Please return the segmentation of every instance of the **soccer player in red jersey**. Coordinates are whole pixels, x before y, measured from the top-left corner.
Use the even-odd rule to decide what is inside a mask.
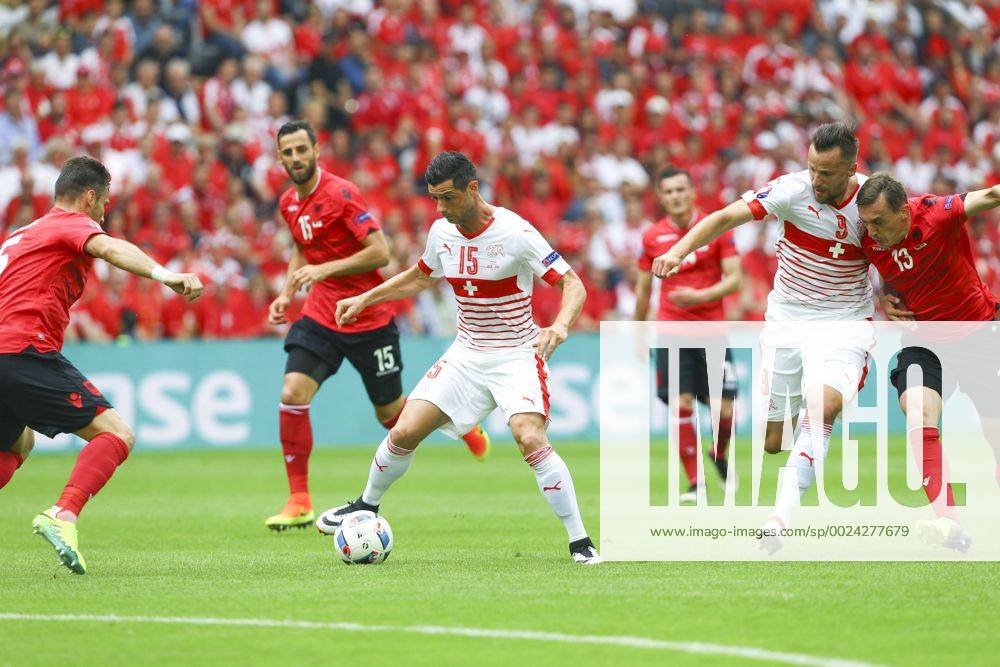
[[[296,291],[311,287],[301,318],[292,324],[284,343],[287,358],[279,412],[280,437],[290,490],[289,498],[281,512],[265,520],[265,525],[275,531],[308,526],[315,520],[308,484],[308,464],[313,444],[309,407],[322,382],[337,372],[345,357],[359,373],[379,421],[387,429],[393,428],[406,400],[401,389],[402,356],[391,303],[369,309],[353,323],[339,325],[335,320],[336,304],[340,300],[366,292],[384,282],[378,270],[389,262],[389,249],[378,222],[372,216],[357,186],[317,166],[318,150],[315,132],[306,121],[296,120],[284,124],[277,133],[278,156],[294,185],[280,196],[280,213],[290,229],[294,242],[284,287],[269,309],[270,324],[287,323],[287,310]],[[472,454],[481,460],[488,454],[489,438],[478,424],[463,437]]]
[[[998,300],[978,276],[966,222],[970,217],[1000,206],[1000,185],[967,193],[944,196],[924,195],[908,199],[903,185],[886,173],[872,176],[858,192],[858,214],[868,233],[863,240],[863,252],[881,274],[889,305],[887,313],[894,319],[914,319],[918,321],[988,321],[997,319]],[[901,350],[890,377],[898,392],[901,409],[906,413],[909,405],[922,405],[922,428],[909,432],[910,444],[922,466],[922,485],[940,519],[923,525],[922,535],[933,543],[965,551],[971,542],[957,521],[951,487],[943,484],[944,472],[939,428],[943,391],[941,360],[926,347],[908,346]],[[959,379],[980,415],[987,434],[1000,432],[999,413],[995,394],[996,366],[983,359],[964,359],[949,352],[949,368],[957,368]],[[922,367],[922,386],[907,387],[907,368],[913,364]],[[976,354],[967,340],[955,347],[967,347],[969,354]],[[940,496],[943,485],[947,490],[944,497]]]
[[[71,307],[83,293],[95,256],[136,275],[156,280],[193,300],[203,292],[202,284],[196,274],[178,274],[165,269],[131,243],[105,235],[101,225],[109,198],[110,175],[104,165],[91,157],[76,157],[66,161],[55,184],[54,207],[40,219],[13,232],[0,247],[0,405],[0,488],[7,484],[34,446],[34,430],[51,437],[61,433],[73,433],[88,442],[80,453],[64,489],[54,506],[35,517],[32,528],[53,545],[62,564],[79,575],[86,571],[86,563],[79,549],[76,520],[85,504],[100,491],[135,445],[134,433],[95,386],[60,353]]]
[[[687,256],[678,273],[662,283],[657,319],[664,321],[720,321],[725,319],[721,298],[739,289],[742,267],[729,231]],[[695,193],[690,176],[686,171],[670,167],[661,173],[655,187],[661,204],[668,215],[643,231],[642,253],[638,260],[635,321],[647,320],[652,284],[652,266],[655,258],[667,252],[684,234],[697,217],[693,205]],[[679,454],[691,487],[679,497],[682,503],[695,502],[699,481],[697,474],[698,438],[694,425],[694,401],[710,404],[706,350],[680,349],[679,354],[678,420]],[[711,457],[723,479],[727,477],[727,449],[732,430],[733,407],[737,386],[731,356],[727,350],[721,399],[718,435]],[[667,404],[669,394],[667,384],[667,349],[657,349],[658,397]]]

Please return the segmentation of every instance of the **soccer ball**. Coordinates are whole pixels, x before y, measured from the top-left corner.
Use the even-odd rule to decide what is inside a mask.
[[[348,564],[374,564],[383,562],[389,555],[393,546],[393,538],[391,529],[386,519],[369,511],[358,511],[348,515],[334,533],[334,549],[343,561]]]

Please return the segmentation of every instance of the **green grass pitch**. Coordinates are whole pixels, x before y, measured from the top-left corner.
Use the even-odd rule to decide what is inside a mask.
[[[286,491],[279,451],[135,453],[83,515],[80,540],[91,571],[80,578],[59,567],[50,547],[30,532],[31,517],[55,499],[73,462],[68,455],[34,456],[0,495],[0,665],[330,665],[358,663],[448,665],[629,665],[836,664],[824,658],[882,665],[997,664],[999,566],[991,563],[608,563],[591,569],[573,565],[568,557],[563,529],[539,495],[533,478],[511,445],[497,446],[487,464],[476,463],[457,445],[424,447],[409,473],[389,493],[382,508],[395,530],[396,550],[384,565],[350,567],[335,560],[330,541],[311,529],[273,535],[261,522],[280,507]],[[312,463],[314,498],[320,510],[354,497],[364,482],[372,448],[318,449]],[[573,471],[586,523],[597,538],[598,450],[595,444],[561,442],[559,449]],[[105,615],[355,623],[365,627],[288,627],[25,619],[29,615]],[[562,642],[534,636],[475,635],[479,630],[563,633]],[[639,637],[665,642],[643,646],[609,644],[603,637]],[[475,630],[424,631],[411,626],[434,626]],[[683,641],[712,645],[704,653]],[[719,646],[751,651],[721,654]]]

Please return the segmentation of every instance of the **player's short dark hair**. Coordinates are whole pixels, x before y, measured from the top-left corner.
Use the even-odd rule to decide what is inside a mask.
[[[55,184],[54,193],[55,199],[76,199],[89,190],[94,190],[101,194],[105,193],[110,186],[111,176],[108,170],[100,161],[88,156],[78,156],[69,159],[64,163]]]
[[[424,173],[424,181],[431,186],[435,186],[452,179],[453,187],[457,190],[464,190],[470,182],[478,180],[476,168],[472,161],[463,153],[454,151],[447,151],[436,155],[431,161]]]
[[[693,181],[688,171],[679,167],[671,165],[663,169],[660,173],[656,182],[657,188],[659,188],[660,183],[665,179],[674,177],[680,175],[686,176],[689,183],[693,185]]]
[[[279,144],[282,137],[300,131],[305,131],[310,140],[310,143],[317,144],[317,137],[314,130],[308,122],[301,119],[285,122],[279,129],[277,133],[276,140]]]
[[[898,211],[907,203],[907,193],[902,183],[894,178],[889,173],[880,172],[867,179],[858,192],[856,203],[858,207],[867,207],[872,205],[883,195],[886,203],[892,211]]]
[[[812,133],[811,143],[818,152],[825,152],[834,148],[839,148],[842,157],[853,161],[857,159],[859,148],[859,143],[853,127],[850,123],[841,121],[821,125]]]

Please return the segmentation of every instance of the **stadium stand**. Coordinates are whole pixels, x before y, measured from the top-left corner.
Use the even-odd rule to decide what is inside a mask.
[[[0,237],[46,212],[59,165],[74,153],[87,152],[106,163],[113,175],[113,198],[107,221],[111,234],[127,236],[169,267],[200,272],[212,292],[192,307],[156,286],[101,267],[75,311],[68,336],[88,340],[269,336],[282,333],[266,324],[266,308],[283,279],[290,237],[276,213],[277,196],[289,183],[272,150],[276,127],[296,115],[320,128],[324,167],[358,183],[389,237],[394,258],[389,273],[414,262],[435,211],[420,182],[424,166],[438,150],[463,150],[480,166],[485,196],[533,221],[579,271],[591,295],[580,327],[594,329],[602,318],[628,317],[641,230],[660,214],[649,189],[651,178],[670,163],[691,171],[698,189],[698,209],[705,214],[783,171],[803,168],[808,133],[818,123],[848,117],[858,123],[864,171],[891,169],[913,193],[962,191],[1000,182],[1000,0],[593,0],[485,1],[431,0],[163,0],[0,0]],[[736,237],[747,277],[742,291],[727,303],[730,318],[759,320],[774,268],[771,228],[742,227]],[[433,334],[452,328],[450,299],[440,293],[398,305],[399,322],[405,331]],[[976,220],[973,230],[981,271],[993,291],[1000,291],[1000,232],[995,218]],[[557,306],[558,292],[540,287],[534,305],[542,319]]]

